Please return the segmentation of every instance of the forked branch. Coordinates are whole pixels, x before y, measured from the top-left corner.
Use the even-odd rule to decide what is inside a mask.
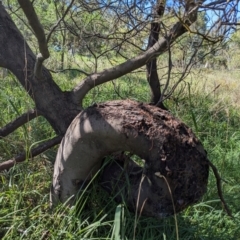
[[[8,160],[4,162],[0,163],[0,171],[7,170],[14,166],[16,164],[25,161],[25,159],[30,158],[32,158],[38,155],[52,147],[60,143],[62,139],[62,136],[57,136],[53,138],[42,143],[38,146],[35,148],[30,149],[30,151],[28,152],[24,152],[18,155],[12,159]]]
[[[8,135],[26,123],[39,116],[41,116],[41,113],[35,109],[33,109],[23,114],[17,118],[0,129],[0,137],[4,137]]]

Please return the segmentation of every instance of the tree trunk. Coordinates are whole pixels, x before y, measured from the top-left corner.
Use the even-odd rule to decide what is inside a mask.
[[[161,96],[160,85],[159,79],[157,71],[157,59],[155,58],[151,60],[146,64],[147,75],[147,79],[149,83],[152,94],[151,101],[151,103],[155,105],[159,100]],[[151,30],[149,38],[148,45],[147,49],[148,49],[154,45],[158,40],[159,38],[160,25],[158,22],[155,22],[151,23]],[[163,107],[163,103],[162,106],[160,107]]]
[[[59,134],[63,135],[71,122],[81,109],[78,104],[74,101],[70,92],[63,92],[53,80],[51,75],[47,69],[43,66],[43,74],[44,78],[40,79],[36,79],[33,74],[36,58],[14,23],[11,19],[0,2],[0,41],[3,47],[1,47],[0,60],[0,66],[8,69],[17,77],[21,84],[35,102],[37,110],[41,111],[43,115],[49,122],[55,131]]]
[[[175,118],[169,113],[157,107],[126,100],[127,101],[114,101],[90,107],[79,114],[71,124],[63,139],[59,148],[55,163],[54,170],[53,183],[51,191],[51,200],[53,204],[57,203],[59,200],[63,202],[69,200],[69,203],[73,203],[74,197],[79,189],[83,187],[96,173],[100,169],[104,156],[120,151],[127,151],[136,155],[145,160],[145,165],[141,174],[129,175],[129,181],[124,181],[119,170],[110,167],[109,176],[105,175],[104,181],[113,181],[109,185],[111,186],[115,194],[123,188],[123,196],[130,208],[147,216],[162,217],[168,216],[180,211],[199,200],[206,191],[208,176],[208,163],[205,151],[190,129],[180,121]],[[125,184],[130,181],[130,186]]]
[[[147,74],[147,78],[152,94],[151,99],[151,103],[155,105],[158,103],[161,97],[161,88],[157,70],[157,58],[154,58],[147,62],[146,66]],[[150,34],[149,36],[147,49],[151,48],[153,46],[158,42],[161,25],[160,21],[161,17],[163,17],[164,14],[166,1],[158,0],[155,9],[153,9],[153,11],[155,15],[153,22],[152,21],[151,26]],[[159,105],[160,108],[167,110],[163,104],[162,101]]]

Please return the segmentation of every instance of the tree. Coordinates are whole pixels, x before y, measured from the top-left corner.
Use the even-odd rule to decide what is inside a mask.
[[[5,8],[11,12],[11,7],[6,3],[0,5],[0,13],[1,31],[0,40],[2,44],[0,58],[0,66],[9,70],[13,73],[35,103],[36,109],[25,114],[1,129],[0,135],[4,137],[26,122],[40,115],[44,116],[56,132],[56,137],[31,150],[31,155],[35,156],[48,148],[57,144],[63,139],[59,149],[56,161],[52,192],[53,200],[65,200],[77,190],[99,167],[102,157],[117,151],[129,151],[135,153],[146,160],[145,168],[141,170],[146,176],[145,180],[137,174],[133,179],[129,203],[133,208],[140,211],[142,205],[147,204],[143,211],[146,215],[165,216],[181,210],[198,200],[203,194],[206,188],[208,172],[208,160],[200,142],[196,139],[191,130],[172,116],[157,107],[164,107],[163,102],[174,90],[187,74],[194,63],[194,58],[198,50],[197,46],[191,56],[177,83],[172,89],[168,88],[171,77],[172,64],[171,49],[177,39],[185,33],[197,34],[202,40],[197,43],[201,45],[205,41],[216,42],[223,39],[235,22],[232,17],[237,7],[234,1],[218,1],[210,3],[203,1],[181,1],[171,2],[159,1],[154,7],[151,1],[73,1],[57,1],[55,7],[57,20],[48,29],[42,26],[35,8],[38,1],[18,0],[19,5],[28,21],[28,26],[36,37],[39,53],[36,57]],[[48,47],[52,37],[59,29],[62,34],[62,45],[72,44],[73,38],[69,35],[74,35],[80,49],[83,41],[87,50],[92,56],[94,60],[94,68],[91,74],[79,69],[86,76],[77,86],[68,91],[62,91],[53,79],[49,71],[43,64],[50,55]],[[90,90],[99,85],[120,77],[147,65],[147,77],[152,93],[152,104],[157,106],[150,106],[129,101],[123,101],[101,104],[83,110],[83,99]],[[220,18],[213,22],[213,26],[218,25],[220,31],[213,36],[204,34],[200,31],[193,32],[190,27],[196,20],[199,9],[220,9]],[[156,60],[160,54],[167,54],[168,75],[161,93]],[[110,59],[114,52],[124,60],[121,64],[99,71],[99,63],[103,58]],[[1,164],[0,169],[6,169],[25,159],[26,153]],[[94,149],[91,154],[85,154],[83,161],[78,161],[79,151],[90,152],[92,139]],[[146,29],[150,22],[151,27],[147,50],[143,50],[147,40]],[[124,51],[130,46],[134,48],[132,52],[139,54],[133,57]],[[194,179],[197,191],[186,190],[193,182],[190,174]],[[194,168],[188,169],[190,162],[186,163],[186,159],[192,159]],[[160,207],[156,204],[163,197],[166,202]],[[76,21],[80,18],[85,19],[85,26]],[[138,189],[142,189],[144,193],[139,199]],[[176,19],[175,23],[169,25],[169,18]],[[179,170],[187,172],[184,176],[178,174]],[[144,38],[140,42],[135,39],[140,36]],[[155,125],[162,127],[161,132]],[[173,154],[171,148],[177,149]],[[155,194],[151,197],[150,190]],[[78,53],[84,53],[81,48]],[[130,166],[134,164],[130,159]],[[92,162],[89,166],[85,162]],[[105,127],[107,132],[102,132]],[[180,154],[182,158],[178,161]],[[74,170],[75,166],[80,167]],[[147,200],[146,196],[152,199]],[[220,22],[221,17],[224,21]],[[166,13],[165,19],[164,8]]]

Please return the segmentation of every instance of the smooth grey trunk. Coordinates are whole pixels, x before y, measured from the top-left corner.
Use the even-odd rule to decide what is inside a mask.
[[[70,199],[68,204],[72,204],[79,189],[93,177],[100,168],[104,156],[120,151],[127,151],[139,156],[146,161],[143,171],[143,176],[134,180],[135,184],[131,187],[127,197],[130,207],[139,211],[143,208],[142,213],[144,215],[159,217],[164,217],[170,215],[183,209],[199,200],[206,190],[208,175],[208,165],[205,151],[190,129],[185,126],[182,122],[176,119],[169,113],[156,107],[143,104],[128,100],[124,101],[114,101],[105,103],[90,107],[79,114],[73,121],[67,131],[61,143],[55,162],[51,198],[52,204],[56,204],[59,201],[64,202]],[[173,197],[175,208],[171,199],[171,195]],[[168,185],[171,187],[172,195],[169,190]]]

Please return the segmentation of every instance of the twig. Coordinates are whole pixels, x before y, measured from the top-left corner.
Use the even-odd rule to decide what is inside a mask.
[[[141,67],[146,64],[146,62],[153,58],[155,58],[167,50],[168,44],[166,38],[171,38],[171,44],[179,37],[184,34],[187,30],[185,26],[186,25],[190,25],[195,21],[195,15],[192,20],[192,16],[195,10],[197,12],[197,7],[187,14],[183,21],[185,25],[184,26],[182,22],[176,22],[168,32],[166,36],[160,39],[150,48],[143,53],[139,54],[139,55],[111,68],[105,69],[100,72],[91,74],[78,84],[72,91],[73,99],[81,105],[84,97],[91,89],[99,85],[112,80],[120,77]]]
[[[189,61],[181,75],[181,76],[178,81],[174,84],[170,91],[161,99],[158,101],[163,101],[169,98],[173,93],[177,87],[183,80],[186,76],[187,77],[190,72],[190,70],[192,67],[194,63],[193,60],[196,55],[198,51],[198,48],[196,48]],[[202,45],[204,39],[202,39],[199,45]]]
[[[225,200],[224,199],[221,186],[221,178],[216,167],[213,163],[208,160],[208,163],[212,170],[216,179],[216,181],[218,192],[219,197],[222,203],[223,207],[229,217],[230,216],[232,219],[233,217],[229,208]]]
[[[70,68],[66,69],[65,69],[54,71],[55,70],[48,69],[50,72],[55,73],[59,73],[67,71],[77,71],[84,74],[84,75],[89,76],[90,74],[84,71],[79,69],[75,69],[74,67],[74,69]]]
[[[60,143],[62,138],[62,136],[57,136],[53,138],[44,142],[35,148],[34,148],[29,151],[29,153],[24,152],[18,155],[12,159],[0,163],[0,171],[7,170],[8,170],[14,166],[16,164],[22,162],[27,158],[32,158],[40,154],[50,148]]]
[[[119,97],[122,99],[123,99],[125,98],[121,96],[119,92],[116,88],[116,85],[114,81],[111,81],[114,87],[114,90],[115,92],[118,96]]]
[[[50,31],[47,37],[46,42],[48,43],[50,39],[52,34],[56,28],[57,28],[60,23],[65,17],[69,11],[71,9],[74,2],[74,0],[72,0],[70,4],[68,6],[66,10],[62,16],[50,30]]]
[[[4,127],[0,128],[0,138],[8,135],[26,123],[37,117],[42,115],[41,112],[37,111],[36,109],[32,109],[25,113],[20,116],[11,122],[5,125]]]

